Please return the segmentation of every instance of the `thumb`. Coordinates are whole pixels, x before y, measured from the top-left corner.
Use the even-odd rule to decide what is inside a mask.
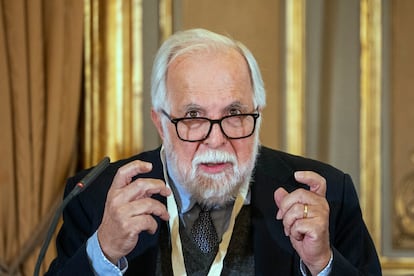
[[[325,197],[326,193],[326,179],[317,173],[312,171],[296,171],[294,175],[296,180],[297,181],[301,183],[305,184],[309,186],[311,191],[317,194]]]

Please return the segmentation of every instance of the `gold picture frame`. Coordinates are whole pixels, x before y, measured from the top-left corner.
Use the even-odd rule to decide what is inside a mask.
[[[384,157],[381,148],[383,138],[381,132],[383,125],[381,119],[381,113],[383,108],[381,82],[383,76],[382,67],[383,69],[382,36],[384,26],[382,18],[383,14],[383,5],[384,1],[378,0],[361,0],[360,5],[360,11],[361,67],[361,122],[360,127],[361,135],[360,145],[361,153],[360,157],[361,165],[361,194],[360,192],[361,205],[366,223],[376,245],[379,254],[384,275],[414,275],[414,257],[395,257],[387,255],[384,249],[384,226],[382,213],[384,212],[383,208],[393,208],[392,204],[383,204],[383,186],[386,185],[382,175],[384,165],[381,161]]]

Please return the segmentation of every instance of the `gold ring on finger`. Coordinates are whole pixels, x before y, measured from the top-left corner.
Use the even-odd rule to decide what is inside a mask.
[[[307,218],[308,216],[308,204],[304,204],[303,215],[303,219]]]

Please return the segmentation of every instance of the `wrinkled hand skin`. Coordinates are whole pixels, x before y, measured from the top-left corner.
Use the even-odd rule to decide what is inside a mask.
[[[139,241],[139,233],[146,231],[152,234],[156,232],[157,228],[157,223],[153,216],[157,216],[166,221],[169,217],[166,206],[157,200],[151,198],[152,195],[157,194],[164,196],[168,196],[172,193],[162,180],[154,179],[147,179],[139,178],[133,181],[133,177],[139,174],[150,172],[152,169],[152,164],[138,160],[135,160],[119,168],[114,178],[108,193],[102,221],[97,233],[99,242],[102,250],[104,254],[112,263],[117,264],[118,260],[132,251]]]
[[[311,171],[299,171],[294,173],[296,181],[308,185],[311,190],[299,189],[289,193],[283,188],[278,188],[274,193],[274,200],[279,209],[275,218],[283,221],[285,235],[289,237],[292,245],[299,255],[304,263],[310,271],[312,275],[316,275],[326,267],[331,257],[331,251],[329,239],[329,206],[326,197],[326,181],[323,177],[316,173]],[[304,205],[308,204],[308,215],[304,219]]]

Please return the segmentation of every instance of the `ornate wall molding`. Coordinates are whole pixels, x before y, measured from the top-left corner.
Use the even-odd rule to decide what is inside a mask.
[[[305,19],[306,1],[302,0],[285,1],[286,9],[286,32],[286,91],[285,95],[286,99],[286,113],[285,111],[286,121],[285,129],[286,137],[286,150],[291,153],[301,155],[305,154],[305,144],[306,138],[304,124],[305,126],[305,70],[306,66],[305,24]]]

